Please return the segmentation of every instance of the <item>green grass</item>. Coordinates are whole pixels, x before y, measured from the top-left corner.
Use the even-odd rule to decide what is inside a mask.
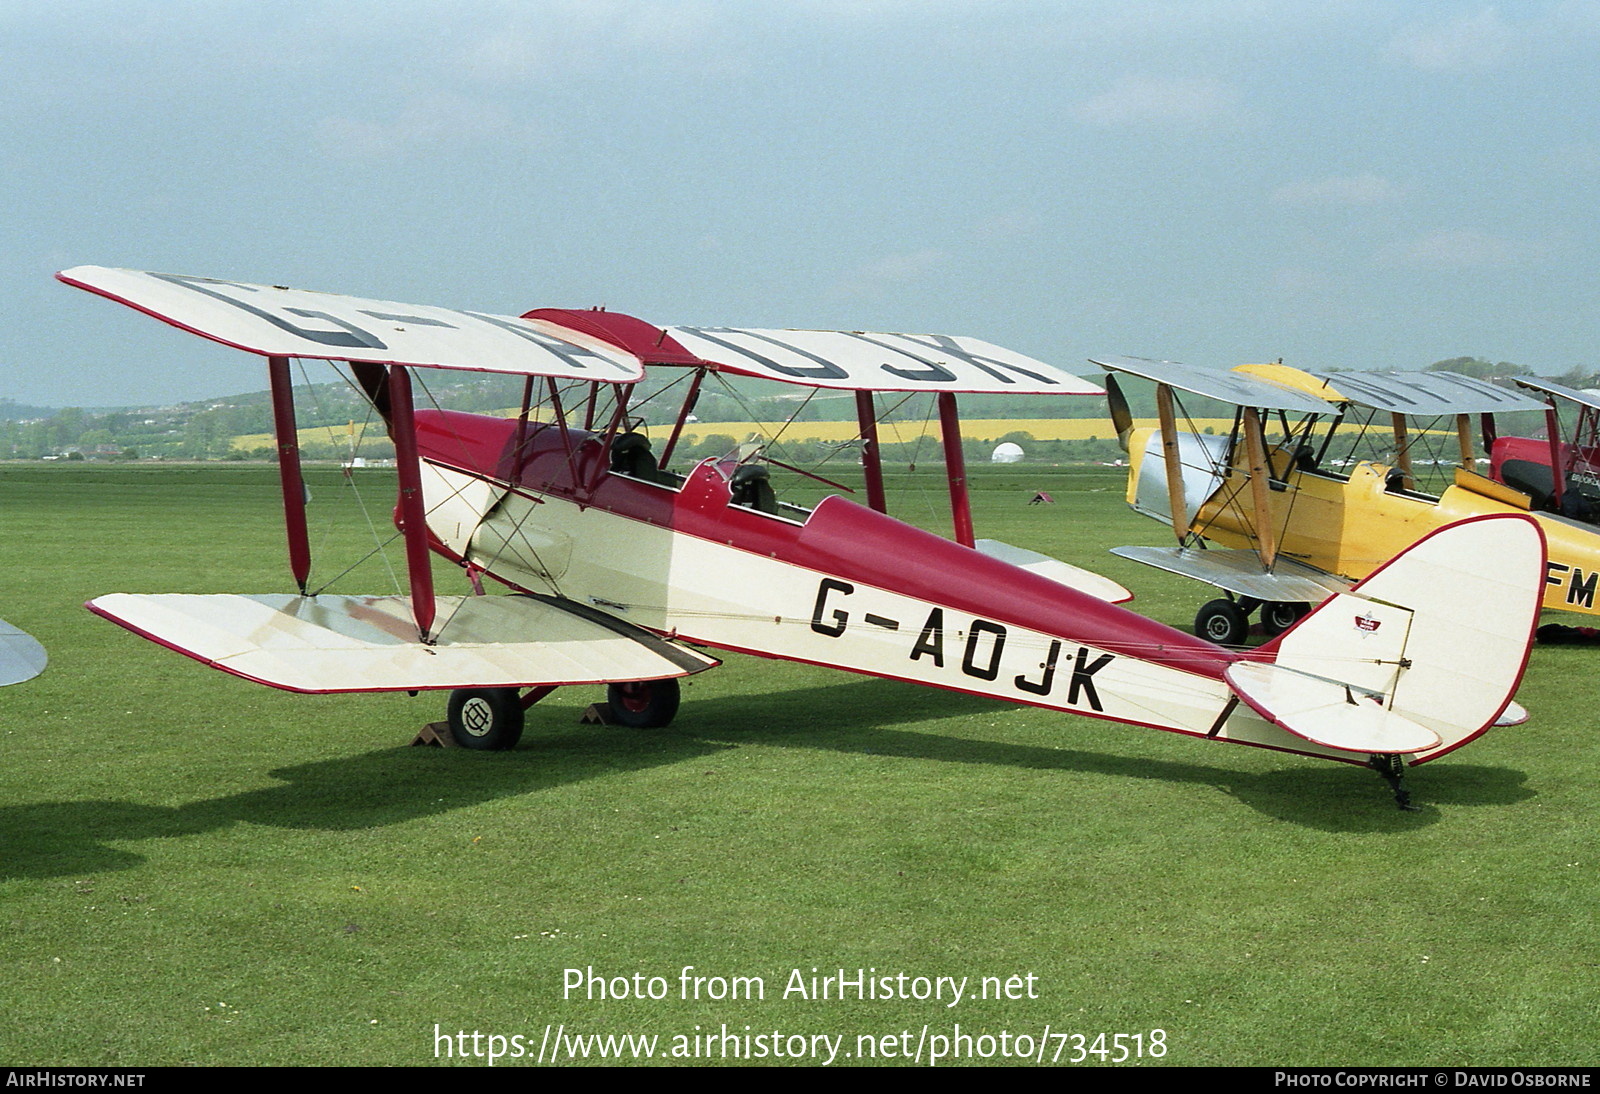
[[[534,709],[521,747],[504,755],[405,748],[414,730],[441,715],[442,696],[288,696],[208,670],[93,617],[78,605],[106,591],[287,591],[275,476],[266,468],[126,469],[0,466],[7,562],[0,614],[39,637],[52,653],[46,676],[0,693],[0,975],[6,991],[0,1058],[11,1065],[431,1064],[434,1028],[540,1039],[546,1022],[579,1032],[681,1035],[704,1029],[846,1036],[931,1033],[1164,1032],[1172,1065],[1591,1064],[1600,999],[1594,726],[1593,652],[1539,648],[1519,698],[1534,716],[1410,775],[1421,813],[1397,812],[1381,780],[1362,770],[742,656],[688,681],[679,718],[668,731],[636,732],[577,724],[597,689],[560,691]],[[1191,617],[1203,590],[1105,554],[1116,543],[1160,542],[1161,528],[1126,511],[1117,472],[1019,467],[973,469],[978,532],[1096,568],[1136,590],[1135,608],[1180,626]],[[935,1002],[782,999],[791,969],[958,977],[1034,975],[1037,998]],[[665,1001],[563,999],[563,970],[591,968],[604,976],[661,975],[673,989]],[[360,554],[369,538],[333,472],[312,472],[317,507],[342,510],[340,533],[314,533],[320,557]],[[947,533],[948,517],[937,473],[893,480],[896,513]],[[678,1000],[680,968],[703,976],[763,976],[765,1000]],[[386,572],[369,562],[342,587],[390,592]],[[375,523],[386,529],[391,498],[378,488],[368,498]],[[1056,505],[1024,504],[1041,487]]]

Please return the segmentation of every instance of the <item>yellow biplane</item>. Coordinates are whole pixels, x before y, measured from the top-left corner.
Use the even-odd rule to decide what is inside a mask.
[[[1523,393],[1451,373],[1334,373],[1322,378],[1281,364],[1240,366],[1227,372],[1128,357],[1092,359],[1106,370],[1112,418],[1129,459],[1128,502],[1135,510],[1172,526],[1176,546],[1116,548],[1114,554],[1212,585],[1226,595],[1203,605],[1195,620],[1196,633],[1220,644],[1242,644],[1255,611],[1266,634],[1280,634],[1315,604],[1345,589],[1436,529],[1469,517],[1534,509],[1528,494],[1477,472],[1471,417],[1544,407]],[[1599,616],[1600,528],[1555,514],[1535,512],[1549,545],[1544,608]],[[1451,418],[1454,458],[1427,461],[1427,470],[1454,464],[1439,493],[1427,492],[1413,457],[1422,435],[1410,422]],[[1333,459],[1335,434],[1384,423],[1383,458]],[[1200,432],[1182,405],[1186,395],[1233,404],[1235,425],[1227,435]],[[1155,383],[1157,427],[1136,429],[1118,374]]]

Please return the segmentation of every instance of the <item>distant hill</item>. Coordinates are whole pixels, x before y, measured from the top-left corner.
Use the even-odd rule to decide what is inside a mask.
[[[47,418],[58,412],[58,408],[51,408],[20,404],[8,398],[0,398],[0,421],[16,421],[43,418]]]

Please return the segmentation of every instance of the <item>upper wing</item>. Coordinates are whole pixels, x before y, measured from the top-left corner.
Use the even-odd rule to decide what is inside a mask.
[[[214,341],[265,356],[327,359],[629,383],[644,375],[639,358],[606,341],[546,321],[212,279],[80,265],[56,275],[63,282],[112,299]]]
[[[1516,391],[1463,375],[1442,371],[1408,373],[1342,372],[1324,374],[1325,381],[1353,403],[1386,412],[1421,417],[1543,409],[1543,403]]]
[[[668,327],[667,334],[690,353],[729,372],[807,386],[848,390],[1093,395],[1103,394],[1102,389],[1056,367],[978,339],[956,336],[829,331],[740,329],[723,327]]]
[[[1123,372],[1194,394],[1241,406],[1319,415],[1337,413],[1337,408],[1328,402],[1300,390],[1284,386],[1238,370],[1216,370],[1140,358],[1108,357],[1091,358],[1091,362],[1111,371]]]
[[[1516,377],[1513,381],[1523,388],[1558,397],[1591,409],[1600,409],[1600,397],[1595,392],[1575,389],[1544,377]],[[1543,401],[1539,401],[1537,407],[1541,409],[1545,406]]]

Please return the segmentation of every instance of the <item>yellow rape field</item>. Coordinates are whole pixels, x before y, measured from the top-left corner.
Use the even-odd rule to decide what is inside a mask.
[[[1013,433],[1027,433],[1037,440],[1067,440],[1112,439],[1116,434],[1108,419],[1080,418],[1076,419],[971,419],[962,421],[962,437],[970,441],[996,440]],[[769,437],[781,428],[782,440],[837,442],[855,439],[860,431],[856,422],[796,422],[786,426],[746,422],[696,422],[684,427],[685,443],[694,444],[714,434],[730,435],[741,440],[756,432]],[[879,423],[879,441],[886,444],[913,442],[923,436],[936,441],[942,437],[937,419],[921,422]],[[1232,426],[1232,419],[1195,419],[1196,428],[1226,433]],[[672,427],[668,425],[648,427],[652,437],[669,435]],[[1138,426],[1155,426],[1155,419],[1135,421]]]
[[[686,425],[681,443],[695,446],[713,435],[727,435],[743,442],[756,433],[769,439],[781,430],[781,440],[793,442],[814,441],[839,442],[855,439],[860,429],[854,421],[822,422],[796,422],[784,428],[778,423],[759,423],[751,421],[697,422]],[[962,421],[962,438],[971,441],[993,441],[1012,433],[1028,433],[1038,441],[1114,439],[1114,431],[1108,419],[1080,418],[1076,419],[974,419]],[[888,444],[915,442],[922,436],[937,442],[942,437],[937,420],[922,422],[879,423],[879,441]],[[349,444],[349,433],[345,427],[319,427],[299,430],[300,443]],[[231,447],[244,450],[276,447],[271,433],[235,436]],[[1225,434],[1233,427],[1231,418],[1194,419],[1194,428]],[[670,436],[671,423],[646,426],[645,432],[656,441]],[[1155,427],[1154,418],[1135,420],[1138,427]],[[380,427],[367,435],[369,440],[383,435]]]

